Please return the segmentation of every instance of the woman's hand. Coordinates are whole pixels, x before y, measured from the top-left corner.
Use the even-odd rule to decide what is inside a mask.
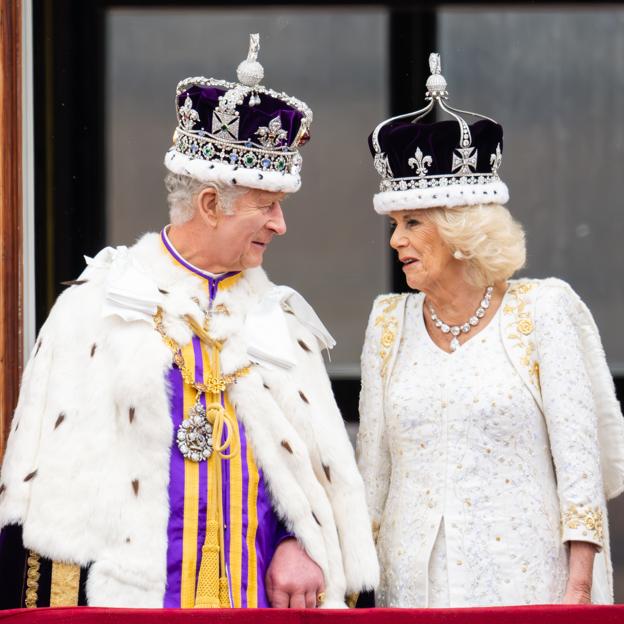
[[[591,604],[591,585],[581,585],[572,587],[569,582],[561,604]]]
[[[569,566],[569,577],[565,593],[561,604],[591,604],[591,592],[592,586],[593,564],[596,551],[595,545],[588,542],[570,541]]]

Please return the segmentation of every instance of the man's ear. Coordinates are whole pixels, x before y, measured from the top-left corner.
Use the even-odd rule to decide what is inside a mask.
[[[206,187],[195,198],[197,212],[200,216],[205,224],[213,228],[217,226],[219,219],[219,209],[217,199],[217,191],[211,187]]]

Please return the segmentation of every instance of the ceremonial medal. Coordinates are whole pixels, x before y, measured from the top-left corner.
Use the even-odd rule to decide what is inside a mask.
[[[206,411],[202,404],[198,402],[188,411],[188,418],[183,421],[180,425],[177,432],[177,444],[180,451],[185,458],[195,462],[199,462],[208,459],[212,452],[212,427],[206,417]]]
[[[162,309],[158,308],[153,317],[156,329],[173,353],[173,362],[180,371],[184,383],[197,391],[195,404],[189,410],[186,419],[179,425],[176,435],[177,445],[184,458],[196,462],[206,461],[215,449],[222,458],[230,458],[222,453],[231,445],[232,429],[227,412],[219,402],[210,403],[205,408],[200,401],[201,395],[217,397],[240,378],[249,374],[252,366],[247,366],[225,375],[205,375],[203,382],[196,382],[193,372],[186,364],[180,347],[164,330]],[[209,344],[218,352],[223,344],[212,339],[207,334],[206,327],[199,327],[190,317],[187,321],[196,335],[205,343]],[[225,440],[221,441],[221,435],[226,432]],[[213,368],[218,371],[218,359]],[[213,428],[216,439],[213,441]]]

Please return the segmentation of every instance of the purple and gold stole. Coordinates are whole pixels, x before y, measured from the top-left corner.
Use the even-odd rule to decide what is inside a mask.
[[[229,604],[234,607],[269,607],[264,584],[266,572],[278,543],[289,535],[274,512],[261,472],[257,466],[242,423],[235,416],[232,421],[232,447],[239,450],[229,459],[218,459],[221,463],[221,497],[223,513],[223,542],[225,570],[229,594]],[[167,583],[163,606],[191,608],[196,605],[198,579],[202,560],[202,549],[206,536],[207,519],[210,513],[208,502],[210,488],[208,462],[193,462],[184,458],[177,447],[175,437],[177,430],[185,415],[195,402],[196,391],[183,383],[180,371],[174,364],[168,374],[170,393],[170,410],[173,427],[170,464],[169,499],[170,511],[168,526],[167,571]],[[186,262],[175,250],[163,232],[162,237],[164,249],[177,264],[203,278],[212,301],[220,288],[230,288],[242,276],[238,273],[214,277],[205,274]],[[196,381],[203,380],[211,373],[211,349],[196,336],[181,350],[187,366],[194,371]],[[229,413],[235,414],[225,391],[220,397],[222,404]],[[205,396],[200,398],[205,407]],[[224,431],[222,441],[228,432]]]

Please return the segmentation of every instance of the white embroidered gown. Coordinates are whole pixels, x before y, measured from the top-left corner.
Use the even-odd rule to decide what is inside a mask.
[[[567,578],[568,550],[561,533],[561,506],[551,448],[557,448],[558,471],[566,472],[560,487],[574,490],[581,500],[605,509],[594,424],[586,422],[577,436],[573,426],[568,433],[567,413],[549,423],[551,438],[542,413],[506,355],[499,329],[500,308],[489,324],[454,353],[446,353],[431,340],[423,320],[423,295],[411,295],[407,301],[402,335],[385,397],[381,446],[386,449],[389,471],[379,478],[389,480],[387,497],[381,515],[378,550],[383,577],[375,598],[378,607],[443,607],[557,603],[564,594]],[[557,391],[569,393],[571,401],[581,407],[587,404],[589,388],[581,370],[575,377],[563,366]],[[584,531],[571,537],[601,544],[601,532]],[[360,462],[366,462],[366,430],[363,436]],[[362,364],[366,367],[366,346]]]

